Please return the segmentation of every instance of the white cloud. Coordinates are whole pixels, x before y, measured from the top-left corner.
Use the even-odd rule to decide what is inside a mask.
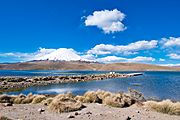
[[[180,60],[180,55],[173,53],[168,55],[171,59],[175,59]]]
[[[98,11],[94,11],[93,14],[86,17],[85,24],[87,26],[97,26],[98,28],[103,30],[105,34],[106,33],[112,33],[117,32],[124,31],[126,28],[122,22],[125,17],[125,14],[120,11],[119,11],[116,9],[112,10],[106,10]]]
[[[160,42],[162,42],[164,47],[171,47],[176,46],[180,46],[180,37],[174,38],[176,37],[170,37],[169,39],[166,38],[162,38],[162,41]]]
[[[119,57],[115,56],[109,56],[105,57],[96,59],[97,62],[107,63],[118,62],[122,61],[126,61],[126,58]]]
[[[167,66],[176,67],[180,67],[180,64],[158,64],[161,66]]]
[[[126,60],[129,62],[150,62],[155,61],[155,59],[151,57],[147,57],[140,56],[130,59]]]
[[[90,54],[85,54],[87,55],[83,55],[80,57],[84,60],[91,61],[95,62],[96,61],[96,57],[94,55]]]
[[[133,62],[131,63],[136,62],[150,62],[155,61],[155,59],[151,57],[148,57],[138,56],[134,58],[126,58],[114,56],[109,56],[105,57],[96,59],[97,62],[107,63],[120,62]]]
[[[118,45],[114,46],[116,45],[106,44],[101,44],[97,45],[86,53],[91,54],[95,54],[99,55],[104,54],[112,54],[123,53],[127,55],[130,54],[135,54],[138,52],[136,51],[145,50],[151,49],[157,47],[157,41],[155,40],[148,41],[142,40],[144,41],[137,41],[137,42],[126,45]]]
[[[27,57],[30,56],[30,53],[23,53],[17,52],[13,53],[12,52],[8,53],[0,53],[0,57],[13,57],[22,58],[22,59]]]
[[[159,60],[160,62],[164,62],[166,60],[161,58]]]

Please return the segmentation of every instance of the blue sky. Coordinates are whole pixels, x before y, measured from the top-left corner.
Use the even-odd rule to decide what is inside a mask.
[[[47,58],[54,59],[60,59],[59,57],[69,60],[74,57],[77,59],[97,60],[101,62],[142,62],[156,64],[180,64],[180,35],[180,13],[179,15],[180,7],[180,0],[174,0],[168,1],[160,0],[152,0],[148,1],[142,0],[138,0],[134,1],[130,0],[54,0],[33,0],[29,1],[19,0],[7,0],[5,1],[0,1],[0,62],[12,62],[25,61],[35,59],[43,59]],[[102,52],[106,51],[106,54],[100,54],[97,52]],[[62,55],[64,53],[68,53],[66,56]],[[98,13],[97,16],[92,13]],[[137,46],[135,45],[142,45],[143,46]],[[91,19],[87,18],[91,16]]]

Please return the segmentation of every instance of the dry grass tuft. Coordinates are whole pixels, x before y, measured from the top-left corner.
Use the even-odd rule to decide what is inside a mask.
[[[32,93],[29,93],[24,100],[22,100],[21,104],[27,104],[32,102],[35,97]]]
[[[122,100],[124,103],[124,107],[128,107],[136,103],[136,100],[129,95],[127,94],[122,93],[124,94],[119,94],[122,96]]]
[[[110,92],[105,91],[101,90],[97,90],[96,93],[100,99],[104,100],[105,98],[112,95],[112,93]]]
[[[109,92],[104,92],[104,96],[102,97],[103,99],[102,98],[103,104],[104,104],[114,107],[128,107],[135,103],[136,102],[130,95],[123,93],[118,93],[114,94]]]
[[[19,95],[14,99],[13,103],[16,104],[21,104],[22,102],[26,97],[25,95],[21,94]]]
[[[47,105],[47,106],[54,100],[52,99],[54,98],[50,97],[46,99],[41,102],[43,105]]]
[[[87,103],[102,103],[102,101],[98,96],[95,91],[89,91],[85,93],[84,96],[85,97],[84,102]]]
[[[82,96],[77,95],[74,99],[81,102],[85,103],[85,98],[86,97]]]
[[[106,97],[103,101],[103,105],[104,104],[114,107],[123,107],[124,105],[123,101],[121,101],[121,99],[119,97],[115,96],[110,96]]]
[[[180,115],[180,102],[173,103],[173,102],[169,100],[165,100],[161,102],[151,101],[145,102],[145,106],[150,108],[158,112],[164,113],[172,115]]]
[[[5,95],[7,94],[3,94],[1,95],[0,96],[0,103],[13,103],[13,102],[15,98],[15,96]]]
[[[47,98],[45,97],[47,96],[41,95],[36,95],[32,101],[31,103],[34,104],[40,103]]]
[[[13,120],[9,118],[4,116],[0,116],[0,120]]]
[[[61,95],[57,95],[49,105],[49,108],[51,111],[59,113],[66,112],[76,111],[82,109],[83,107],[82,103],[80,101],[76,101],[73,97],[74,96],[69,96],[69,94],[59,94]]]

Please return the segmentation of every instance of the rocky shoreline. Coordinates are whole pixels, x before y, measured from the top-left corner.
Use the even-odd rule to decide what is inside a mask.
[[[113,78],[120,78],[131,77],[135,76],[142,75],[141,73],[121,74],[112,72],[105,74],[98,74],[82,75],[64,76],[49,76],[43,77],[45,76],[37,77],[0,77],[0,90],[1,92],[6,91],[12,91],[16,89],[21,89],[26,88],[32,86],[46,85],[51,84],[69,83],[72,82],[82,82],[96,80],[101,80]]]

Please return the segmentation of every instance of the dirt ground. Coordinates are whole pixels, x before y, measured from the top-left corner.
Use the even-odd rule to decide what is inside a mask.
[[[180,120],[180,116],[170,115],[164,114],[149,110],[145,108],[139,107],[136,105],[130,106],[132,107],[122,108],[115,108],[100,104],[92,103],[90,104],[85,104],[86,108],[83,109],[79,111],[66,113],[62,113],[60,114],[56,113],[52,113],[52,112],[48,110],[47,106],[45,106],[41,104],[16,104],[12,106],[9,106],[5,107],[1,105],[0,106],[0,116],[4,116],[14,120],[65,120],[69,119],[76,120]],[[40,113],[39,110],[40,109],[45,110],[45,111]]]

